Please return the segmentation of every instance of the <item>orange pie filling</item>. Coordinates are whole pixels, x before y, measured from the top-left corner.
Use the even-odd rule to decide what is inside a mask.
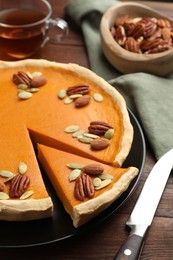
[[[66,65],[40,60],[28,60],[17,62],[8,62],[0,64],[0,95],[1,99],[0,106],[1,113],[0,118],[0,148],[1,152],[0,169],[0,184],[6,183],[0,192],[0,210],[6,212],[0,215],[0,219],[12,220],[31,219],[51,216],[53,205],[44,185],[38,164],[34,148],[39,142],[39,158],[65,208],[76,222],[74,226],[79,226],[101,211],[111,203],[125,190],[137,173],[136,168],[130,176],[131,168],[125,169],[120,168],[129,152],[133,138],[133,131],[124,100],[118,92],[102,79],[90,71],[73,64]],[[70,170],[66,166],[76,154],[85,166],[91,159],[104,165],[105,171],[114,177],[108,186],[97,191],[92,199],[87,199],[81,202],[74,197],[74,188],[75,182],[69,180],[66,176]],[[113,190],[112,199],[105,204],[102,199],[111,190]],[[6,171],[18,176],[16,182],[3,175]],[[21,194],[29,191],[29,196],[23,199],[18,194],[19,189]],[[27,168],[23,173],[18,166],[22,164]],[[86,214],[80,205],[88,205]],[[4,194],[12,194],[8,199],[4,199]],[[19,212],[12,216],[11,212],[19,209]],[[12,211],[9,209],[14,202],[14,207]],[[75,137],[77,131],[82,133]],[[27,208],[30,201],[31,209]],[[128,176],[124,182],[123,176]],[[118,182],[118,185],[115,192],[115,187]],[[97,206],[92,205],[96,201]],[[31,87],[31,79],[33,82]]]
[[[115,168],[115,167],[100,163],[96,163],[95,161],[82,157],[42,145],[38,145],[38,150],[39,158],[55,190],[63,204],[66,210],[70,215],[73,221],[74,226],[77,227],[85,223],[109,206],[116,199],[126,190],[130,183],[133,178],[137,175],[138,171],[135,167],[130,167],[125,169],[121,168]],[[96,185],[95,189],[95,193],[92,199],[85,197],[82,201],[77,197],[75,195],[75,188],[76,180],[70,180],[71,173],[75,170],[72,169],[67,165],[72,164],[87,166],[90,165],[94,166],[98,165],[103,167],[103,171],[102,174],[89,174],[93,182],[96,178],[98,179],[102,178],[101,182],[104,182],[106,179],[111,181],[104,187],[100,189]],[[84,174],[81,169],[80,175]]]

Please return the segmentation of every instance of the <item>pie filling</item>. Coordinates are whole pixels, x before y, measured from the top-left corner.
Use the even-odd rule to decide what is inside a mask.
[[[75,227],[83,224],[101,211],[116,199],[127,187],[137,173],[137,169],[132,167],[125,169],[120,168],[129,152],[133,138],[133,131],[124,100],[118,92],[102,79],[90,71],[73,64],[66,65],[40,60],[26,60],[18,62],[8,62],[0,64],[0,94],[1,98],[0,107],[1,112],[0,119],[1,126],[0,137],[0,151],[1,155],[0,166],[0,208],[1,214],[0,219],[7,220],[22,220],[42,218],[52,215],[53,205],[44,185],[33,146],[37,147],[39,142],[39,157],[53,185],[65,208],[74,221]],[[74,186],[76,181],[69,181],[69,177],[62,176],[67,169],[66,163],[70,163],[70,157],[78,155],[85,165],[91,159],[96,162],[111,170],[111,174],[116,174],[110,184],[96,192],[92,198],[85,198],[82,202],[74,197]],[[56,153],[60,158],[50,159]],[[87,182],[91,181],[87,174]],[[108,194],[113,190],[113,195]],[[104,197],[110,196],[110,200]],[[101,200],[102,196],[106,203]],[[10,206],[14,205],[11,211]],[[15,211],[19,213],[13,215]],[[14,176],[10,177],[11,172]],[[122,187],[122,179],[124,184]],[[82,175],[83,180],[85,175]]]

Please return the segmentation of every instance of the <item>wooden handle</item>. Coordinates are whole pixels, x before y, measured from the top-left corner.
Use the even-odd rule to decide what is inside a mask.
[[[139,255],[140,256],[143,244],[143,237],[140,236],[135,234],[131,234],[123,244],[119,250],[114,258],[114,260],[135,260],[139,259]]]

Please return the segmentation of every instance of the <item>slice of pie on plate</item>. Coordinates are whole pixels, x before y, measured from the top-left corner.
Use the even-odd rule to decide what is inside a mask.
[[[58,196],[62,202],[64,207],[71,217],[73,221],[73,226],[78,227],[87,222],[105,209],[123,193],[128,187],[133,178],[139,173],[136,167],[130,167],[125,169],[121,168],[118,168],[93,161],[89,159],[48,147],[42,145],[38,145],[38,153],[39,159],[49,178]]]
[[[87,69],[74,64],[61,64],[44,60],[25,60],[14,62],[0,62],[0,152],[1,156],[0,165],[0,220],[27,220],[47,217],[52,215],[53,205],[44,185],[38,164],[34,146],[36,149],[38,143],[48,147],[63,151],[81,156],[86,160],[90,159],[94,161],[109,165],[115,168],[115,171],[125,171],[120,168],[129,153],[133,139],[133,130],[123,97],[112,87],[105,81],[94,73]],[[119,194],[124,191],[136,174],[131,174],[132,167],[127,172],[124,185],[119,187]],[[105,206],[99,207],[99,210],[93,207],[93,211],[97,213],[102,210]],[[92,199],[87,202],[92,208]],[[50,169],[53,168],[49,159]],[[86,216],[86,221],[90,218]]]

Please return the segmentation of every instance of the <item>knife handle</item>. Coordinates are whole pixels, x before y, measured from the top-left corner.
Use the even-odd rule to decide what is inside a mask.
[[[135,260],[139,259],[142,250],[143,242],[144,238],[136,234],[131,234],[123,244],[117,253],[114,258],[114,260]]]

